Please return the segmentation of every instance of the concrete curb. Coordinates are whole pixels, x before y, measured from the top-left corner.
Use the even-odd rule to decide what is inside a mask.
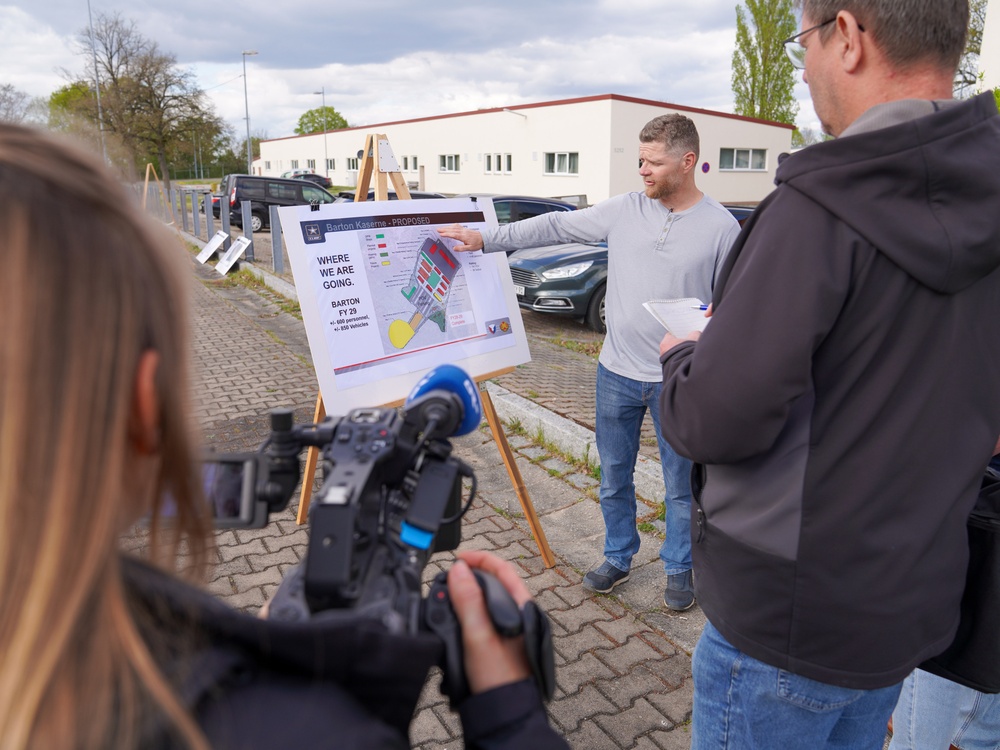
[[[486,386],[500,418],[507,421],[518,420],[530,437],[541,431],[546,440],[564,453],[572,457],[587,460],[596,465],[600,465],[600,459],[596,447],[596,437],[594,432],[582,426],[509,391],[493,382],[487,382]],[[658,502],[665,496],[665,490],[660,463],[639,454],[637,461],[634,479],[637,494],[646,499]]]

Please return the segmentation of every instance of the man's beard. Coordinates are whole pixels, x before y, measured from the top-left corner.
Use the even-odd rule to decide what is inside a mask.
[[[680,180],[667,179],[667,180],[657,182],[651,186],[645,186],[645,192],[648,197],[654,200],[667,200],[677,193],[681,185]]]

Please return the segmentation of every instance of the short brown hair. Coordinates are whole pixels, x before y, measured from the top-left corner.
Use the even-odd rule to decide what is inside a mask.
[[[969,17],[969,0],[798,0],[805,14],[815,23],[833,20],[841,9],[850,12],[871,36],[874,42],[893,65],[903,68],[920,63],[931,63],[954,72],[958,66],[965,49]],[[824,42],[832,32],[828,26],[819,31]]]
[[[680,153],[694,152],[696,159],[700,151],[700,137],[693,122],[689,117],[674,113],[659,116],[650,121],[643,127],[639,137],[640,142],[644,143],[661,142],[669,152]]]

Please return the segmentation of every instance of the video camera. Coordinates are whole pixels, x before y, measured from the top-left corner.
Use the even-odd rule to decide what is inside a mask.
[[[461,540],[460,520],[476,494],[474,470],[454,455],[448,437],[470,433],[481,421],[482,409],[476,385],[461,368],[445,364],[430,371],[411,391],[401,413],[389,408],[356,408],[342,418],[328,418],[320,424],[294,425],[291,410],[277,410],[271,413],[271,434],[257,453],[215,454],[205,461],[206,491],[218,528],[258,528],[266,525],[269,514],[284,511],[300,479],[299,453],[312,445],[322,450],[323,483],[311,502],[308,550],[304,562],[285,578],[269,605],[269,619],[295,621],[310,618],[372,618],[397,635],[433,631],[444,644],[443,689],[454,705],[468,694],[457,621],[448,599],[444,573],[437,576],[426,599],[421,596],[422,573],[432,552],[454,550]],[[532,602],[519,609],[504,587],[491,575],[475,570],[494,625],[501,636],[523,636],[533,672],[546,701],[554,690],[554,666],[548,617]],[[462,477],[472,482],[468,502],[461,507]]]

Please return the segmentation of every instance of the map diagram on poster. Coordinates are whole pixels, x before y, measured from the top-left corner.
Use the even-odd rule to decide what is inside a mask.
[[[291,264],[323,398],[330,410],[394,402],[403,397],[424,372],[437,364],[450,363],[465,367],[473,377],[520,364],[530,358],[505,255],[454,251],[457,242],[440,236],[435,228],[456,223],[480,230],[496,223],[490,199],[455,199],[348,203],[280,208]]]
[[[403,296],[414,306],[415,311],[409,321],[395,320],[389,325],[389,338],[394,347],[402,350],[415,335],[417,329],[427,320],[435,322],[443,333],[446,329],[445,311],[450,290],[459,268],[459,262],[440,239],[429,238],[422,243],[408,283],[401,289]]]

